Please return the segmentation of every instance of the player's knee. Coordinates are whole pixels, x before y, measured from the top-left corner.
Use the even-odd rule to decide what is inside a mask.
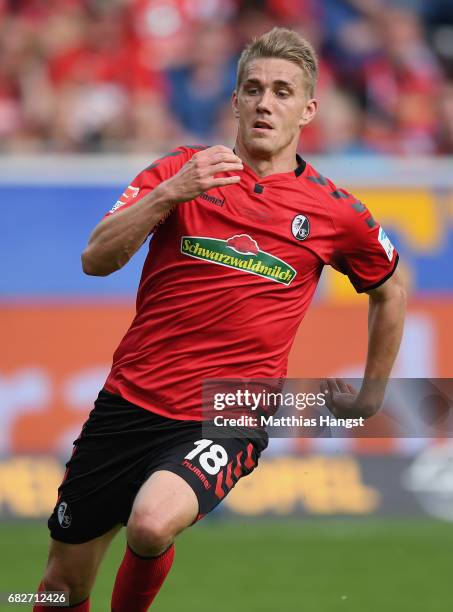
[[[147,556],[154,556],[160,554],[169,547],[173,540],[175,535],[171,525],[168,520],[151,514],[141,513],[134,513],[130,518],[127,529],[127,538],[130,545],[135,552]]]
[[[71,572],[62,572],[61,569],[50,563],[42,580],[45,591],[63,591],[69,593],[70,604],[77,603],[87,598],[90,594],[91,582],[83,578],[77,571]]]

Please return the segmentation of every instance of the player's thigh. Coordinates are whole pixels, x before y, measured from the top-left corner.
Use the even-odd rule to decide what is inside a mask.
[[[184,528],[211,512],[228,494],[241,478],[250,474],[257,465],[261,452],[267,446],[267,439],[251,439],[244,436],[238,437],[237,430],[229,432],[230,436],[215,440],[212,436],[204,438],[203,433],[212,433],[211,429],[192,429],[188,425],[183,439],[167,443],[159,457],[158,465],[150,473],[171,473],[164,478],[177,484],[177,490],[180,498],[178,503],[177,495],[165,482],[157,498],[164,494],[164,503],[160,504],[161,513],[172,517],[171,521]],[[152,505],[155,515],[153,495],[147,495],[145,504],[141,503],[144,498],[137,497],[135,507],[147,508],[148,500]],[[150,480],[148,487],[154,481]]]
[[[128,534],[128,539],[133,548],[140,548],[148,546],[158,552],[167,547],[175,536],[195,521],[198,515],[199,506],[197,497],[194,491],[185,480],[178,475],[166,470],[158,470],[153,473],[140,488],[134,502],[127,526]]]
[[[89,541],[78,544],[65,543],[51,538],[47,566],[44,577],[44,584],[48,590],[60,588],[74,590],[90,591],[94,583],[99,566],[111,542],[122,526],[118,525],[106,533]]]

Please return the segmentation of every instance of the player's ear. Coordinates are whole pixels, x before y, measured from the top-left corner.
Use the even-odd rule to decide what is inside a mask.
[[[299,123],[299,127],[301,128],[307,125],[312,121],[316,114],[318,108],[318,104],[317,100],[313,98],[308,100],[303,109],[300,119]]]
[[[235,118],[239,118],[240,114],[239,115],[238,99],[237,90],[235,89],[232,94],[232,104],[233,114]]]

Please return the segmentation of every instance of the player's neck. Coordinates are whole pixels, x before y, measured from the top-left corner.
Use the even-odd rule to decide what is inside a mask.
[[[256,175],[262,178],[274,174],[285,173],[294,171],[297,167],[296,154],[296,149],[288,149],[284,151],[280,151],[277,155],[266,155],[258,156],[249,151],[238,139],[235,144],[235,152],[242,160],[246,164],[251,168]]]

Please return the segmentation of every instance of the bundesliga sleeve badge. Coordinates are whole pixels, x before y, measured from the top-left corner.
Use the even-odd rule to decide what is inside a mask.
[[[141,188],[129,185],[124,192],[120,198],[111,209],[109,212],[112,213],[129,202],[130,200],[135,198],[138,194]]]
[[[392,261],[393,255],[394,247],[390,240],[385,232],[381,226],[379,229],[378,240],[385,252],[389,261]]]
[[[309,235],[310,231],[310,224],[308,219],[304,214],[299,214],[294,217],[291,228],[293,236],[298,240],[301,241],[305,240]]]

